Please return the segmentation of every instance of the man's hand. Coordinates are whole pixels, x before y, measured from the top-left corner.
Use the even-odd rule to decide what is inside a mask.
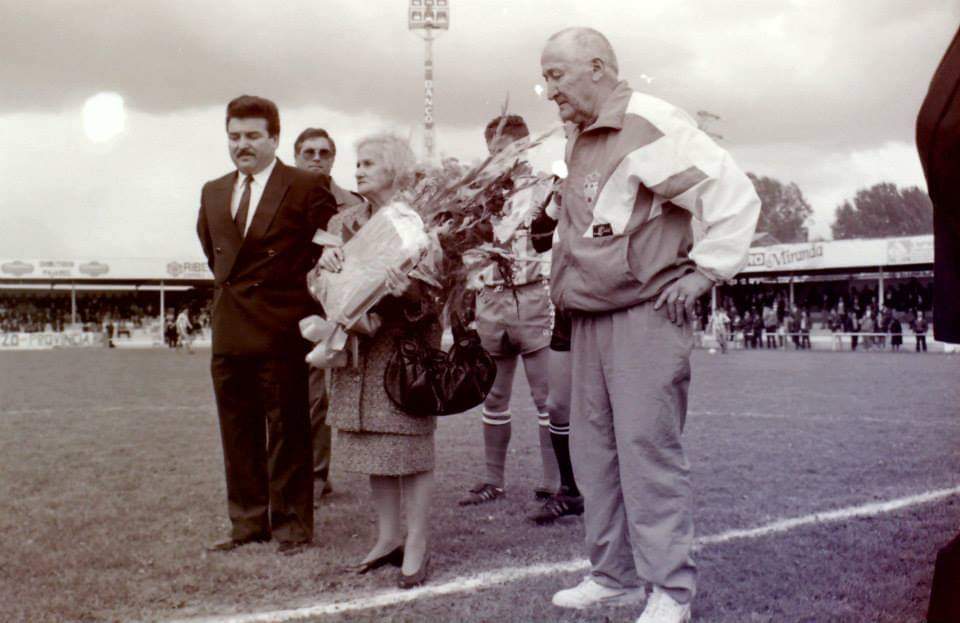
[[[667,307],[667,314],[671,321],[681,326],[694,318],[694,307],[695,301],[713,286],[713,281],[698,271],[686,275],[669,285],[661,294],[654,305],[654,309],[659,310],[665,303]]]
[[[332,272],[339,272],[342,268],[344,255],[341,247],[329,246],[324,249],[318,264],[318,268]]]

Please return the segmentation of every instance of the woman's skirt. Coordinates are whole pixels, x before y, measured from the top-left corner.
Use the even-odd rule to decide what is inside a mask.
[[[338,429],[333,453],[339,465],[350,471],[371,475],[394,476],[410,475],[434,470],[434,433],[417,435],[364,432],[354,432]]]

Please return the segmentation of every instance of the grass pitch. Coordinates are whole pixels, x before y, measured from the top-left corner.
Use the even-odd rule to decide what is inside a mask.
[[[272,544],[254,545],[228,555],[205,555],[203,545],[228,533],[222,460],[206,352],[68,350],[0,354],[0,621],[158,620],[281,609],[372,595],[394,588],[394,570],[349,577],[340,568],[359,559],[373,542],[375,526],[365,478],[338,470],[334,449],[334,494],[317,510],[315,546],[296,557],[280,556]],[[763,525],[775,520],[960,485],[960,358],[929,354],[734,351],[725,356],[696,351],[685,443],[694,474],[696,532],[704,536]],[[922,621],[936,552],[960,528],[960,498],[951,498],[874,517],[805,527],[784,533],[706,546],[695,555],[702,574],[693,614],[700,621]],[[497,568],[583,558],[581,521],[572,519],[543,529],[526,523],[539,470],[534,409],[521,376],[517,381],[507,500],[465,510],[456,506],[456,500],[484,473],[479,413],[444,418],[437,433],[438,462],[431,585]],[[579,581],[579,574],[560,573],[474,591],[315,620],[356,621],[632,621],[639,612],[629,609],[559,610],[550,605],[551,592]]]

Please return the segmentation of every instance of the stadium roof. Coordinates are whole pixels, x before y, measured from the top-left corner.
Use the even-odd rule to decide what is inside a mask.
[[[0,258],[0,281],[7,282],[13,281],[30,283],[81,282],[184,282],[211,281],[213,277],[205,260],[196,258],[140,258],[52,259]]]

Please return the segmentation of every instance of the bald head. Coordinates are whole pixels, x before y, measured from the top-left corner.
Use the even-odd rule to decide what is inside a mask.
[[[618,64],[615,52],[607,38],[601,33],[595,29],[583,27],[571,27],[557,32],[548,39],[547,46],[557,46],[566,51],[575,59],[579,61],[589,63],[596,59],[601,60],[612,77],[616,78],[618,74]]]
[[[615,54],[608,40],[597,30],[579,27],[562,30],[549,38],[541,55],[541,68],[547,91],[547,97],[557,103],[559,116],[563,121],[585,127],[595,120],[604,101],[618,84],[618,68]]]

